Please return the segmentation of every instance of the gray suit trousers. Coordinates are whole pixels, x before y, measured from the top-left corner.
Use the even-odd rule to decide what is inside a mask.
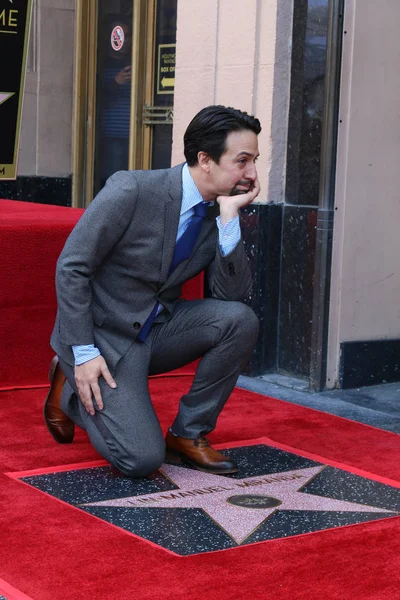
[[[103,411],[96,410],[94,417],[89,415],[78,398],[73,368],[60,358],[60,364],[67,378],[62,397],[62,409],[79,426],[86,430],[93,445],[102,456],[126,475],[132,477],[144,476],[159,468],[165,459],[165,443],[157,416],[152,405],[148,385],[148,376],[171,371],[201,357],[190,391],[181,398],[176,418],[170,428],[178,436],[193,439],[209,433],[215,428],[217,419],[235,385],[241,369],[250,357],[258,335],[258,319],[249,307],[240,302],[205,299],[178,303],[170,320],[164,323],[154,323],[145,343],[134,342],[127,354],[118,362],[114,376],[117,383],[117,389],[110,388],[101,377],[99,382],[104,405]]]

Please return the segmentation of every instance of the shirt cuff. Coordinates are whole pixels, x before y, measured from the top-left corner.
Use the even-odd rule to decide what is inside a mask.
[[[75,360],[75,366],[78,366],[95,358],[100,355],[100,351],[92,344],[87,345],[82,345],[72,346],[73,351]]]
[[[239,216],[234,217],[224,225],[221,222],[219,215],[216,219],[219,235],[219,242],[222,255],[225,256],[232,252],[237,245],[241,238],[241,233]]]

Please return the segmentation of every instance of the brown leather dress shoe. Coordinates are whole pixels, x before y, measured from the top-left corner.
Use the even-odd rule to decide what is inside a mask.
[[[169,430],[166,437],[166,462],[172,464],[180,464],[185,463],[190,465],[201,471],[217,474],[228,474],[238,472],[238,467],[231,459],[213,449],[205,437],[200,437],[196,439],[189,439],[176,436]]]
[[[60,367],[57,356],[52,359],[49,373],[50,389],[45,401],[44,408],[44,418],[47,428],[54,439],[59,443],[70,443],[73,441],[75,425],[69,418],[60,408],[61,397],[63,388],[66,378]]]

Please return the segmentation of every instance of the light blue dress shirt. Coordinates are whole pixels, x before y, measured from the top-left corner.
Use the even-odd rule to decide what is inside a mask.
[[[187,227],[194,212],[194,205],[204,201],[192,177],[188,166],[185,164],[182,170],[182,201],[176,241],[182,236]],[[219,234],[219,242],[221,253],[225,256],[229,254],[236,246],[241,238],[241,234],[239,217],[237,216],[232,219],[225,225],[222,224],[219,215],[216,220]],[[93,344],[87,345],[72,346],[75,359],[75,365],[80,365],[100,355],[100,351]]]

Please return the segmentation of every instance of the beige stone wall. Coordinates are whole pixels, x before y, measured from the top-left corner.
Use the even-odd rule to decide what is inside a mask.
[[[30,47],[23,108],[18,167],[17,175],[64,176],[71,174],[72,113],[75,10],[75,0],[34,0]]]
[[[256,115],[260,119],[263,129],[259,139],[260,155],[258,170],[262,189],[258,200],[262,202],[283,200],[283,191],[289,91],[289,40],[291,36],[292,2],[288,0],[284,6],[276,0],[178,0],[176,85],[175,90],[172,165],[183,161],[183,135],[186,127],[194,115],[202,108],[211,104],[221,104],[235,107]]]
[[[340,342],[400,338],[400,271],[399,267],[400,245],[400,123],[399,114],[400,80],[399,72],[400,56],[400,39],[397,26],[400,21],[400,3],[396,0],[380,0],[378,10],[376,0],[347,0],[346,5],[340,111],[341,121],[339,135],[332,285],[328,366],[329,386],[335,386],[338,376]]]

